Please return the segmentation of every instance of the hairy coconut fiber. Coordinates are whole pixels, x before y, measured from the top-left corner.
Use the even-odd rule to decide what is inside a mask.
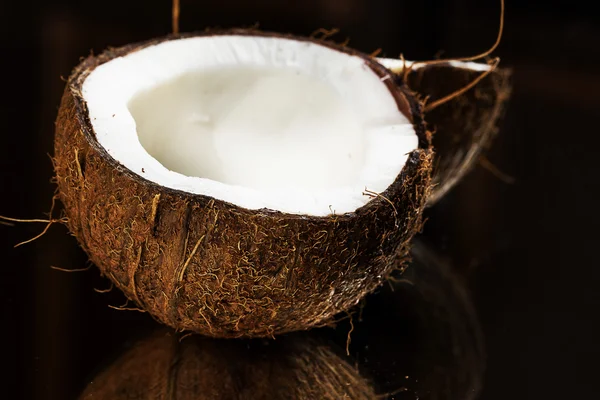
[[[332,400],[350,399],[355,400],[376,399],[374,390],[359,372],[323,342],[300,335],[279,338],[275,341],[254,340],[248,341],[232,341],[206,338],[196,335],[181,338],[176,334],[162,331],[136,345],[105,370],[94,377],[79,399],[118,400],[166,400],[170,399],[187,400],[282,400],[286,399],[311,400],[317,399]]]
[[[427,204],[432,206],[463,178],[479,160],[481,155],[491,144],[498,130],[497,128],[503,116],[506,103],[511,93],[510,70],[496,68],[473,88],[448,102],[442,104],[425,114],[429,129],[434,132],[432,141],[436,156],[433,172],[433,187]],[[407,74],[407,83],[409,87],[429,102],[433,102],[465,86],[482,74],[481,70],[462,67],[458,64],[447,63],[428,65],[413,69]]]
[[[55,154],[55,171],[61,200],[64,205],[70,229],[93,262],[132,300],[158,320],[179,330],[189,330],[216,337],[263,337],[325,324],[336,314],[351,307],[385,280],[392,269],[405,259],[412,236],[422,228],[422,213],[430,188],[433,155],[418,104],[411,93],[392,79],[383,79],[392,73],[369,57],[347,48],[328,43],[322,45],[363,57],[368,66],[378,74],[397,100],[399,108],[413,123],[420,141],[419,148],[410,154],[402,171],[388,189],[354,212],[323,217],[287,214],[267,209],[248,210],[214,198],[161,187],[128,170],[111,157],[98,142],[89,120],[81,89],[85,77],[97,66],[114,58],[164,40],[177,40],[172,37],[107,51],[99,56],[86,58],[70,76],[62,100],[56,125]],[[259,34],[246,31],[228,31],[237,34]]]

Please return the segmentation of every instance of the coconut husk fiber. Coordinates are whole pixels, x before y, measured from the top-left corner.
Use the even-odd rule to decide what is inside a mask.
[[[451,189],[476,165],[482,155],[491,145],[499,129],[512,88],[511,83],[511,73],[510,69],[496,68],[482,79],[476,86],[457,97],[425,113],[425,117],[430,131],[434,132],[432,142],[436,154],[433,172],[433,186],[427,205],[432,205],[439,201]],[[483,72],[476,70],[462,67],[458,64],[447,63],[427,65],[409,71],[406,77],[407,85],[430,104],[472,82]]]

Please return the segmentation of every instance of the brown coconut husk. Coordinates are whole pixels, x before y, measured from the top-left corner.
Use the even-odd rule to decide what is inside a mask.
[[[89,120],[81,88],[86,77],[94,68],[112,59],[160,42],[179,38],[171,36],[104,52],[86,59],[70,75],[62,100],[56,125],[55,168],[60,197],[68,217],[68,226],[90,258],[111,281],[139,306],[161,322],[180,330],[189,330],[216,337],[263,337],[325,324],[336,314],[348,309],[381,284],[392,269],[407,257],[411,237],[422,228],[422,213],[430,188],[433,151],[422,118],[419,104],[411,92],[392,79],[384,79],[391,73],[370,57],[343,46],[322,42],[318,43],[336,50],[360,56],[382,79],[396,99],[400,110],[412,121],[420,141],[420,148],[411,153],[405,166],[393,184],[383,193],[375,194],[370,202],[352,213],[322,217],[288,214],[266,209],[248,210],[208,196],[196,195],[159,186],[128,170],[111,157],[97,141]],[[243,35],[276,35],[243,30],[188,35],[238,34]],[[290,37],[299,40],[315,40]]]
[[[276,400],[280,399],[369,400],[376,398],[374,391],[367,380],[354,368],[324,342],[304,335],[295,335],[279,338],[275,341],[259,340],[243,341],[210,339],[195,335],[184,337],[164,330],[137,344],[92,380],[80,397],[81,400],[93,399],[104,400],[165,400],[170,399],[187,400]]]
[[[433,186],[428,203],[429,207],[443,198],[480,160],[482,166],[506,182],[513,182],[512,178],[504,174],[492,165],[482,154],[491,144],[503,116],[506,103],[511,94],[510,70],[498,68],[500,58],[489,59],[487,65],[475,63],[489,58],[501,42],[504,29],[505,1],[501,0],[498,33],[495,42],[488,50],[473,56],[415,62],[406,62],[402,56],[400,60],[392,59],[379,59],[383,64],[387,66],[396,74],[395,79],[408,85],[424,103],[423,109],[428,123],[428,129],[433,132],[433,147],[436,153],[436,160],[433,172]]]
[[[482,155],[491,145],[498,131],[511,90],[511,70],[496,68],[478,82],[476,86],[457,97],[438,106],[425,114],[429,129],[434,132],[432,141],[436,154],[433,172],[433,186],[427,205],[434,205],[467,174],[476,165]],[[467,86],[481,75],[481,71],[459,67],[448,63],[427,65],[416,69],[411,69],[406,76],[408,86],[431,104],[460,88]]]

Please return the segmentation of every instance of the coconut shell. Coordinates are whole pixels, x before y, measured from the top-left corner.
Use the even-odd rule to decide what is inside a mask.
[[[433,172],[433,186],[427,205],[434,205],[467,174],[477,163],[483,151],[489,148],[498,130],[511,90],[510,70],[497,68],[478,83],[474,88],[426,113],[425,117],[429,128],[434,133],[432,141],[436,156]],[[446,96],[474,81],[483,72],[446,63],[427,65],[410,71],[407,75],[407,85],[429,103]]]
[[[55,169],[60,198],[68,218],[69,228],[94,263],[130,299],[158,320],[179,330],[189,330],[216,337],[263,337],[325,324],[336,314],[348,309],[383,282],[392,269],[406,258],[411,237],[422,228],[422,213],[430,188],[433,153],[418,104],[411,92],[391,79],[382,79],[396,99],[400,110],[412,121],[419,138],[419,148],[410,154],[404,168],[389,188],[353,213],[323,217],[287,214],[268,209],[250,210],[207,196],[169,189],[158,185],[129,170],[112,158],[98,142],[90,122],[81,89],[86,76],[99,65],[115,58],[174,37],[109,50],[98,56],[87,57],[74,71],[67,81],[56,124]],[[325,46],[362,57],[369,66],[383,78],[392,73],[370,57],[335,44],[320,42]],[[224,33],[259,34],[254,32],[235,30]]]
[[[275,341],[260,340],[238,341],[211,339],[195,335],[183,339],[174,333],[162,331],[138,343],[105,370],[92,379],[79,399],[114,400],[165,400],[169,399],[188,400],[256,400],[313,399],[336,400],[344,399],[363,400],[376,399],[374,391],[366,379],[323,341],[300,335],[279,338]]]

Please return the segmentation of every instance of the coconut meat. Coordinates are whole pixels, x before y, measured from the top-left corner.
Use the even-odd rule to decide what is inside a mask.
[[[400,59],[381,58],[377,58],[377,61],[382,65],[394,72],[399,73],[406,67],[410,67],[413,71],[429,66],[428,62],[416,62]],[[469,70],[483,72],[491,70],[491,65],[484,63],[465,61],[448,60],[443,63],[456,68],[467,69]]]
[[[409,153],[419,146],[413,125],[399,110],[397,102],[384,82],[361,58],[311,42],[281,38],[229,35],[171,40],[137,50],[96,67],[83,82],[82,95],[87,104],[91,124],[98,141],[114,159],[138,175],[161,186],[220,199],[248,209],[266,208],[283,212],[319,216],[352,212],[372,199],[365,191],[380,193],[392,184],[402,170]]]

